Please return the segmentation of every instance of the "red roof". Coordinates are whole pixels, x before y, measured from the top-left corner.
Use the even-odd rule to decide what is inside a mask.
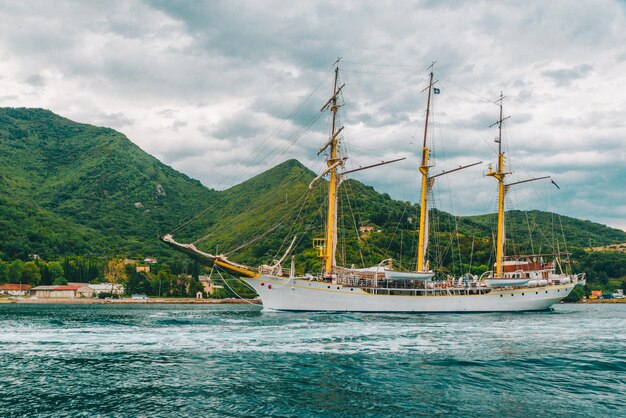
[[[0,284],[0,291],[20,291],[18,290],[28,291],[31,289],[31,285],[27,284]]]

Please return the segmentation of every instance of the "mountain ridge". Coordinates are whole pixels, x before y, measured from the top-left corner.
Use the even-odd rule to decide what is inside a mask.
[[[283,251],[295,232],[299,235],[297,261],[307,269],[315,269],[318,261],[309,240],[322,234],[326,180],[321,180],[311,191],[307,187],[316,174],[296,160],[291,159],[224,191],[216,191],[162,163],[143,151],[122,134],[111,129],[77,123],[44,109],[0,108],[0,166],[8,169],[0,171],[0,226],[5,232],[0,238],[0,258],[27,258],[31,252],[52,258],[67,254],[145,256],[172,256],[172,252],[155,238],[188,222],[176,236],[190,242],[208,236],[199,246],[213,250],[216,246],[229,251],[241,247],[232,257],[252,264],[269,261]],[[364,237],[345,237],[346,248],[337,256],[345,263],[380,261],[381,257],[400,252],[399,261],[409,267],[412,256],[417,205],[391,199],[388,195],[355,180],[346,180],[341,190],[349,198],[342,209],[351,213],[341,216],[339,226],[345,233],[367,223],[375,225],[383,232]],[[433,261],[444,264],[452,262],[454,250],[446,249],[446,242],[459,223],[459,246],[476,249],[482,264],[487,263],[493,214],[460,217],[433,210],[433,225],[439,223],[442,231],[433,235]],[[590,238],[595,245],[606,245],[626,241],[626,233],[603,225],[562,216],[573,246],[583,247]],[[512,211],[506,216],[513,221],[513,230],[522,229],[529,216],[540,230],[554,214],[539,211],[519,212]],[[442,254],[435,255],[439,245]]]

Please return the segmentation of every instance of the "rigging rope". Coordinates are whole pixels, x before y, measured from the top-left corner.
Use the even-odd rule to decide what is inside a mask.
[[[275,254],[274,259],[276,259],[281,252],[288,239],[293,235],[294,228],[298,228],[295,235],[298,235],[301,225],[298,221],[300,218],[302,212],[307,203],[308,199],[311,194],[311,189],[307,189],[299,209],[294,219],[291,223],[291,227],[289,231],[285,236],[280,246]],[[300,240],[297,241],[299,244]]]
[[[296,133],[292,138],[292,140],[288,146],[276,157],[271,161],[274,161],[278,158],[282,157],[308,130],[321,116],[318,114],[313,117],[302,127]],[[171,235],[190,225],[194,221],[198,219],[202,216],[206,214],[210,210],[216,206],[226,201],[226,197],[223,197],[211,206],[209,206],[198,214],[182,224],[170,232]],[[246,173],[240,172],[235,181],[236,181],[242,177]],[[271,150],[267,155],[269,155],[275,152],[276,148]],[[207,238],[204,237],[196,242],[202,241]],[[261,158],[262,161],[266,158]]]
[[[346,198],[348,205],[350,211],[357,236],[357,246],[363,267],[365,267],[365,263],[361,247],[358,243],[359,239],[360,239],[358,225],[357,227],[357,222],[354,209],[353,209],[352,205],[348,191],[348,186],[351,191],[351,183],[347,181],[344,181],[345,186],[346,184],[345,191]]]
[[[252,302],[247,299],[246,299],[241,296],[229,285],[220,272],[218,267],[216,270],[222,281],[228,288],[233,294],[243,301],[247,303],[252,305],[259,306],[258,304]],[[211,278],[215,265],[214,265],[211,271],[209,278]],[[244,281],[244,283],[248,286],[253,290],[255,290],[253,288]]]
[[[303,109],[305,105],[316,92],[324,82],[328,76],[333,70],[329,69],[325,75],[318,84],[305,98],[288,116],[284,118],[280,125],[272,130],[268,135],[254,147],[251,154],[261,153],[263,149],[267,148],[268,141],[284,129],[285,126]],[[320,114],[316,114],[311,118],[298,130],[291,136],[286,139],[293,138],[288,147],[275,157],[270,163],[283,156],[287,151],[292,146],[307,132],[310,127],[314,125],[321,116]],[[248,174],[245,170],[237,170],[235,175],[226,176],[217,187],[218,189],[224,186],[227,182],[236,183],[244,176]],[[186,227],[194,221],[208,212],[213,207],[209,206],[207,208],[172,230],[169,234],[172,235]],[[265,154],[266,157],[274,153],[280,147],[278,145],[271,149],[269,153]],[[225,199],[223,198],[216,203],[220,203]],[[265,161],[265,158],[260,159]]]

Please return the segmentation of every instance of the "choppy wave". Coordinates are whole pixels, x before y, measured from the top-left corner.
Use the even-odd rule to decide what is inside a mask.
[[[138,305],[132,306],[0,305],[0,416],[23,415],[59,416],[92,415],[140,416],[168,415],[361,416],[446,415],[567,416],[615,416],[624,411],[622,394],[626,393],[626,338],[616,327],[626,319],[626,305],[559,305],[554,312],[509,314],[445,315],[283,313],[262,311],[257,306],[233,305]]]

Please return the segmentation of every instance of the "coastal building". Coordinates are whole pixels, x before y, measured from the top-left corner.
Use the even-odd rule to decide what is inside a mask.
[[[137,265],[136,268],[136,272],[150,272],[150,266],[145,266]]]
[[[125,290],[124,286],[120,284],[102,283],[96,284],[86,284],[86,286],[90,288],[93,292],[93,297],[98,297],[102,293],[109,293],[115,295],[123,295]],[[79,283],[74,283],[77,284]]]
[[[93,297],[94,293],[93,289],[90,288],[84,284],[78,285],[63,285],[39,286],[32,288],[33,297],[42,298],[68,298],[89,297]]]
[[[223,287],[224,286],[216,285],[214,282],[210,277],[202,275],[201,275],[199,276],[198,277],[201,284],[202,284],[204,293],[208,296],[212,295],[217,289],[222,289]]]
[[[359,227],[359,232],[362,234],[368,234],[374,231],[375,229],[375,227],[370,225],[363,225]]]
[[[28,294],[31,290],[31,285],[27,284],[0,284],[0,294],[6,294],[12,296],[24,296]]]
[[[157,259],[150,257],[144,259],[144,263],[151,264],[155,264],[157,263]]]
[[[592,289],[591,294],[589,297],[589,299],[597,299],[601,297],[602,297],[602,291],[600,290],[593,290]]]

